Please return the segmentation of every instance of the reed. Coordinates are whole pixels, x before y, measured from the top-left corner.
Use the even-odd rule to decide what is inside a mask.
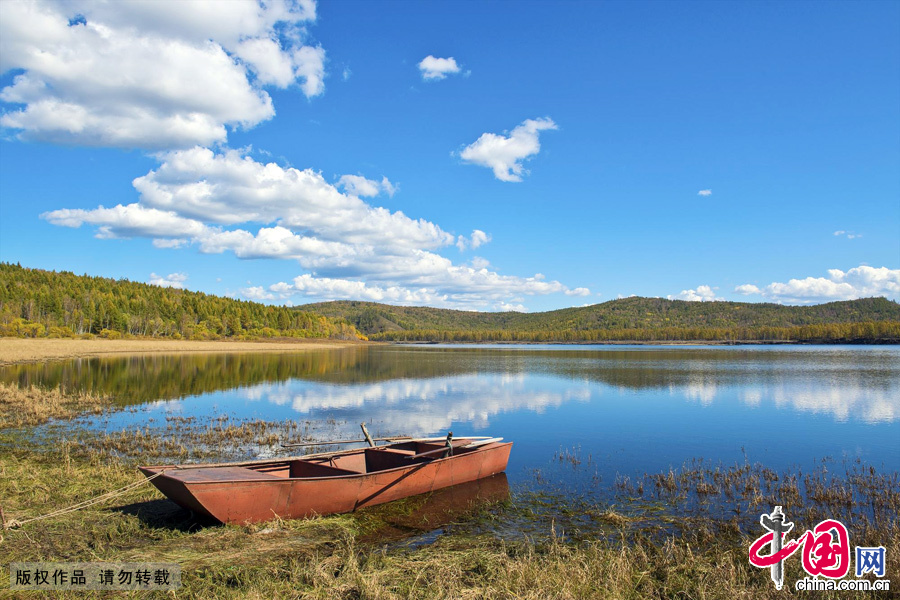
[[[64,393],[59,387],[48,390],[33,386],[21,388],[15,385],[0,382],[0,429],[26,427],[42,424],[52,419],[70,418],[84,412],[98,414],[110,407],[111,399],[107,397],[84,392]]]

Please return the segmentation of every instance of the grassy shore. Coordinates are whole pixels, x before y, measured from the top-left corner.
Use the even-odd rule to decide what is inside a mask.
[[[6,588],[7,564],[20,561],[136,561],[175,562],[182,566],[182,586],[175,598],[622,598],[778,598],[805,595],[788,588],[776,593],[767,571],[749,566],[746,553],[751,539],[760,534],[757,515],[782,502],[804,529],[824,518],[839,518],[850,526],[853,544],[888,547],[887,577],[898,574],[900,541],[900,485],[896,478],[854,464],[836,472],[833,465],[809,473],[776,473],[759,466],[710,467],[700,462],[674,471],[616,482],[616,498],[606,502],[524,493],[452,514],[451,519],[409,528],[407,516],[420,509],[425,499],[419,497],[339,516],[241,526],[223,526],[200,522],[146,485],[104,504],[0,532],[0,596],[12,593]],[[151,446],[147,431],[124,432],[111,441],[103,434],[80,431],[76,423],[58,423],[57,428],[36,430],[28,419],[0,429],[0,500],[6,520],[28,520],[143,480],[135,466],[154,454],[178,453],[174,446]],[[268,442],[274,424],[260,423],[242,430],[239,424],[178,423],[172,435],[180,444],[222,448],[234,441],[253,446]],[[35,388],[21,391],[23,401],[50,407],[55,420],[76,415],[104,400],[71,397]],[[442,526],[444,534],[422,546],[385,545],[401,527],[409,534]],[[802,577],[799,559],[786,561],[786,584]],[[528,520],[528,534],[517,535],[500,525]],[[304,438],[303,424],[285,426],[293,439]],[[572,523],[595,523],[595,528],[574,533]],[[695,509],[681,514],[668,509],[695,505]],[[57,593],[56,597],[85,597],[85,593]],[[889,593],[866,593],[867,598],[891,597]],[[815,593],[818,599],[846,596]],[[559,460],[577,462],[568,452]]]
[[[320,349],[338,348],[361,344],[366,342],[311,339],[280,338],[262,341],[202,341],[143,339],[111,340],[101,339],[65,339],[0,337],[0,365],[19,363],[103,356],[145,354],[214,353],[271,352],[291,352]]]

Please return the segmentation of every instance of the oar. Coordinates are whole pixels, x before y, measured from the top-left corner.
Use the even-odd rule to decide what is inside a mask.
[[[368,441],[364,439],[345,440],[316,442],[281,444],[281,447],[287,448],[292,447],[303,447],[323,445],[333,445],[349,443],[360,443]],[[431,442],[444,441],[446,437],[415,438],[408,436],[392,436],[394,437],[374,438],[373,441],[385,441],[389,442],[396,441],[406,441]],[[475,440],[482,440],[489,439],[485,436],[462,436],[458,439]]]
[[[482,439],[479,441],[470,443],[462,448],[472,448],[477,447],[491,443],[499,442],[503,440],[503,437],[496,437],[494,438],[490,438]]]
[[[442,437],[416,438],[411,439],[410,441],[423,442],[431,442],[446,441],[446,436]],[[455,436],[455,439],[460,440],[482,440],[489,439],[488,436]]]
[[[286,448],[291,447],[302,447],[326,445],[332,445],[367,442],[370,441],[364,438],[362,439],[315,442],[281,444],[281,446]],[[396,441],[409,441],[413,439],[409,436],[392,436],[394,437],[375,438],[371,438],[371,442],[380,441],[385,441],[389,442]]]

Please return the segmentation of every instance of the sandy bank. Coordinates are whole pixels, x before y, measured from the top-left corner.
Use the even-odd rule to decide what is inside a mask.
[[[183,353],[275,352],[290,352],[347,347],[365,342],[308,339],[267,341],[192,341],[143,339],[127,340],[38,339],[0,338],[0,365],[16,363],[99,356],[156,353],[172,354]]]

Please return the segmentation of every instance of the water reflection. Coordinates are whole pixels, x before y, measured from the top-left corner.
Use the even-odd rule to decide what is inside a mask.
[[[366,420],[373,435],[434,435],[447,433],[502,436],[516,443],[507,472],[514,483],[560,471],[567,490],[605,485],[621,474],[635,477],[645,472],[662,472],[697,457],[732,464],[759,460],[774,468],[808,464],[826,456],[864,461],[891,469],[900,468],[900,438],[896,431],[900,408],[900,347],[755,347],[751,348],[609,347],[364,346],[293,354],[204,355],[87,359],[44,365],[18,365],[0,370],[0,381],[89,390],[111,396],[128,410],[85,418],[84,426],[94,432],[115,434],[139,428],[149,435],[194,447],[196,435],[176,426],[186,421],[203,433],[226,416],[230,425],[262,421],[273,424],[262,443],[234,450],[241,458],[280,452],[279,440],[359,438],[358,422]],[[552,458],[574,454],[582,458],[573,461]],[[286,435],[286,423],[298,426]]]
[[[290,408],[295,414],[312,415],[331,410],[351,418],[376,407],[389,424],[406,430],[437,431],[454,422],[466,422],[479,429],[488,426],[492,415],[523,410],[539,413],[572,401],[592,401],[604,395],[625,398],[634,393],[663,391],[676,400],[685,399],[706,408],[736,399],[746,407],[782,409],[828,415],[838,422],[892,423],[900,414],[900,349],[894,347],[746,348],[572,347],[441,347],[365,346],[291,354],[196,355],[81,359],[66,362],[12,366],[0,369],[0,381],[85,390],[112,396],[122,406],[172,400],[237,390],[245,398]]]
[[[368,517],[379,522],[379,527],[359,540],[363,543],[390,544],[394,546],[414,547],[430,543],[448,526],[461,520],[467,520],[481,512],[510,499],[510,488],[505,472],[490,477],[437,490],[431,493],[365,509]]]
[[[265,401],[288,408],[298,414],[315,418],[327,414],[350,423],[374,419],[384,431],[422,433],[445,431],[455,423],[466,423],[476,431],[487,428],[493,415],[525,410],[539,414],[570,401],[588,401],[593,397],[590,384],[567,382],[564,386],[550,378],[501,375],[488,373],[483,375],[465,375],[427,379],[405,379],[353,386],[311,385],[307,382],[293,381],[280,384],[256,386],[245,393],[247,398],[256,401]]]

